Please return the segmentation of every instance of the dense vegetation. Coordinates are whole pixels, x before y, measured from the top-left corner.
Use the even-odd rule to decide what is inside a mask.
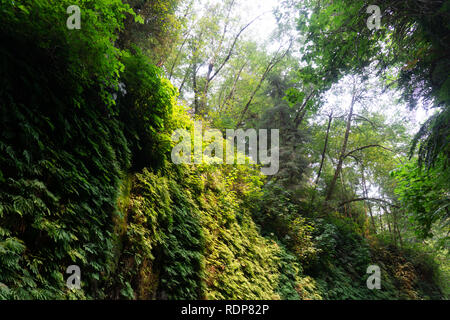
[[[384,13],[381,30],[366,28],[368,1],[284,1],[273,11],[278,24],[271,40],[280,45],[274,51],[246,34],[257,19],[240,16],[240,1],[92,0],[0,0],[0,299],[448,299],[449,291],[449,122],[449,1],[422,2],[378,1]],[[274,176],[262,176],[258,164],[174,164],[171,159],[172,133],[177,129],[193,130],[198,119],[224,133],[227,128],[264,128],[280,130],[280,171]],[[405,116],[406,107],[432,109],[432,115],[418,128]],[[370,290],[366,285],[368,265],[378,265],[381,270],[381,290]],[[77,4],[81,10],[81,29],[67,29],[67,7]],[[81,289],[68,289],[66,268],[77,264],[81,270]]]

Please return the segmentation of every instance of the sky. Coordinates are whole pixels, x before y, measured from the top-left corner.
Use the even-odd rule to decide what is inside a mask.
[[[261,18],[255,21],[245,32],[245,36],[250,36],[255,40],[262,42],[266,41],[277,26],[276,21],[272,13],[273,9],[279,5],[281,1],[279,0],[237,0],[236,4],[238,8],[236,11],[242,18],[241,25],[244,25],[260,15],[264,14]],[[200,3],[209,3],[213,4],[218,3],[223,3],[223,0],[199,0]]]
[[[250,20],[254,17],[267,12],[263,17],[255,22],[250,29],[249,32],[253,34],[257,37],[259,41],[263,42],[267,40],[272,32],[276,29],[276,20],[271,12],[280,2],[276,0],[257,0],[255,1],[245,1],[244,7],[242,11],[243,15]]]

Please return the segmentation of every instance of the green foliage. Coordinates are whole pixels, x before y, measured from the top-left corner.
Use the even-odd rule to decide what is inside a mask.
[[[445,108],[437,112],[426,121],[414,137],[410,152],[410,157],[413,156],[417,148],[419,166],[424,166],[428,169],[433,166],[435,166],[439,159],[444,159],[446,168],[449,166],[450,152],[450,107],[445,107]]]
[[[264,192],[259,201],[260,206],[254,214],[254,218],[262,228],[263,234],[278,238],[288,248],[291,253],[295,255],[297,260],[306,264],[315,257],[316,249],[312,239],[312,234],[314,230],[314,225],[307,219],[301,215],[302,210],[302,206],[294,202],[292,192],[286,190],[281,186],[270,181],[264,188]]]
[[[126,206],[122,207],[126,225],[120,239],[121,248],[116,271],[117,283],[112,283],[112,292],[120,292],[122,298],[132,298],[147,299],[153,297],[158,292],[160,298],[180,299],[199,298],[201,293],[201,282],[203,271],[203,238],[199,220],[198,210],[194,207],[191,199],[186,196],[179,184],[175,180],[152,173],[145,169],[142,174],[137,174],[131,183],[130,198]]]
[[[205,167],[193,168],[187,181],[202,181],[193,191],[184,193],[190,194],[199,211],[199,215],[204,237],[205,291],[203,297],[207,299],[272,299],[278,297],[275,291],[278,275],[278,269],[275,257],[277,250],[275,244],[261,237],[256,226],[250,216],[250,210],[255,199],[259,194],[260,183],[257,171],[243,166],[236,166],[235,168],[225,167],[221,169],[214,167]]]
[[[122,59],[125,69],[121,78],[125,91],[117,98],[119,109],[119,116],[132,153],[132,170],[138,172],[145,167],[152,167],[156,168],[162,165],[165,157],[166,153],[170,151],[171,143],[170,139],[171,119],[176,97],[175,90],[169,82],[161,77],[161,71],[150,63],[149,59],[144,56],[137,48],[137,53],[124,53]]]
[[[103,292],[97,288],[102,278],[108,275],[107,263],[111,259],[112,231],[110,220],[115,213],[117,192],[122,170],[129,166],[129,150],[124,136],[112,112],[113,100],[106,88],[116,83],[122,65],[118,59],[119,51],[110,44],[115,38],[113,32],[121,27],[120,20],[128,9],[118,1],[85,2],[83,8],[85,16],[83,33],[69,32],[65,24],[65,9],[74,2],[61,1],[56,4],[43,1],[21,1],[21,5],[8,1],[2,1],[1,10],[3,20],[0,37],[5,44],[0,53],[1,67],[0,118],[2,130],[0,138],[0,165],[2,172],[0,187],[0,219],[3,231],[0,240],[6,251],[0,259],[8,268],[2,268],[0,280],[8,289],[11,298],[68,298],[75,296],[65,288],[64,273],[69,264],[79,264],[84,271],[83,288],[87,296],[101,297]],[[104,15],[96,15],[96,10],[102,11]]]
[[[65,9],[72,3],[61,1],[57,5],[42,1],[25,1],[21,4],[3,1],[1,8],[4,19],[0,36],[7,44],[1,48],[2,82],[0,119],[2,128],[0,143],[2,176],[0,186],[0,211],[2,252],[0,259],[3,267],[0,276],[3,292],[14,298],[43,298],[102,297],[106,295],[104,284],[110,277],[115,239],[113,221],[117,214],[117,200],[122,173],[130,168],[131,148],[139,159],[139,151],[128,130],[124,135],[123,126],[131,124],[120,119],[122,108],[131,107],[129,117],[146,116],[148,131],[139,132],[146,147],[160,146],[164,144],[164,137],[155,140],[155,130],[165,129],[162,122],[166,121],[169,128],[168,114],[172,113],[173,89],[161,79],[158,72],[138,55],[133,62],[126,54],[123,59],[131,69],[141,69],[142,82],[138,82],[126,74],[124,80],[134,85],[138,93],[132,92],[128,100],[117,108],[113,93],[118,86],[120,73],[124,66],[120,59],[121,53],[113,44],[125,13],[131,10],[119,1],[102,1],[77,3],[83,12],[83,32],[69,31],[65,24],[66,16]],[[76,295],[65,288],[65,269],[72,264],[78,264],[83,271],[82,290]],[[158,107],[153,114],[149,111],[154,106]],[[149,99],[156,92],[156,97]]]
[[[33,52],[33,55],[46,54],[48,60],[40,67],[49,70],[48,66],[52,66],[56,70],[64,66],[65,74],[56,79],[72,90],[66,93],[68,98],[73,98],[71,103],[78,107],[85,103],[78,95],[88,86],[96,87],[100,90],[99,95],[107,105],[113,105],[114,101],[108,89],[117,85],[119,73],[123,70],[123,66],[119,60],[120,51],[111,44],[118,38],[114,33],[123,27],[122,21],[125,17],[125,13],[133,13],[130,8],[119,0],[83,1],[59,1],[55,3],[42,0],[36,1],[26,0],[16,1],[2,0],[0,12],[3,18],[2,29],[2,42],[14,44],[17,55],[10,55],[20,63],[23,54]],[[66,25],[67,16],[66,9],[71,5],[78,5],[82,13],[83,26],[81,30],[69,30]],[[12,54],[6,48],[2,46],[2,55]],[[36,46],[40,50],[34,50],[28,46]],[[31,57],[29,61],[38,62]]]
[[[279,284],[277,289],[282,299],[289,300],[321,300],[322,298],[321,294],[318,290],[316,281],[311,277],[303,275],[303,269],[301,264],[297,257],[291,254],[287,249],[280,245],[280,246],[284,250],[280,251],[280,258],[279,267],[280,273]]]
[[[359,300],[386,299],[436,299],[441,296],[441,292],[434,279],[438,274],[436,263],[429,254],[419,254],[417,250],[400,249],[392,245],[377,240],[369,242],[356,233],[353,226],[344,220],[335,218],[327,221],[320,219],[316,221],[315,241],[319,252],[315,261],[304,271],[316,280],[317,290],[324,299],[355,299]],[[381,270],[381,290],[369,290],[366,285],[367,276],[366,271],[369,265],[378,265]]]
[[[186,299],[198,298],[215,299],[243,299],[316,298],[313,279],[304,278],[299,260],[280,245],[261,236],[258,228],[251,218],[250,211],[255,209],[254,202],[260,195],[260,184],[257,173],[242,166],[231,169],[205,166],[179,169],[170,166],[159,173],[151,173],[146,169],[132,179],[130,190],[121,208],[124,217],[116,223],[123,226],[118,246],[119,254],[114,278],[121,279],[108,288],[114,298],[153,298]]]

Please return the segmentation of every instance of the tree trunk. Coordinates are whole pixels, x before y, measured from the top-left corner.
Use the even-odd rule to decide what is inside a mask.
[[[388,228],[389,233],[392,240],[392,232],[391,225],[389,219],[389,215],[385,207],[383,207],[384,215],[385,215]]]
[[[260,88],[267,76],[278,63],[283,60],[285,56],[289,53],[291,49],[293,44],[293,40],[291,40],[289,46],[284,53],[279,56],[275,55],[271,60],[267,66],[257,85],[253,91],[249,99],[245,105],[237,123],[236,128],[237,129],[241,126],[245,119],[245,115],[249,108],[256,94]],[[281,45],[277,52],[278,53],[282,46]]]
[[[380,212],[379,216],[380,226],[380,231],[383,232],[384,232],[385,229],[383,223],[382,219],[382,215]]]
[[[396,227],[396,223],[394,215],[385,207],[383,207],[383,208],[387,215],[388,219],[388,223],[389,231],[393,240],[395,245],[397,245],[397,240]],[[392,217],[392,227],[390,222],[389,224],[389,219],[390,221]]]
[[[199,100],[198,96],[197,77],[197,63],[194,63],[193,68],[192,77],[193,82],[194,100],[194,114],[197,114],[199,111]]]
[[[171,80],[174,72],[175,67],[181,55],[183,47],[187,42],[188,38],[186,35],[186,37],[179,48],[177,52],[177,54],[174,61],[173,62],[171,67],[170,70],[168,79]]]
[[[368,193],[366,183],[365,174],[365,170],[363,165],[362,167],[362,175],[363,189],[364,197],[368,197]],[[369,212],[371,220],[373,230],[375,234],[377,233],[376,230],[375,220],[374,219],[370,202],[364,204],[367,205]]]

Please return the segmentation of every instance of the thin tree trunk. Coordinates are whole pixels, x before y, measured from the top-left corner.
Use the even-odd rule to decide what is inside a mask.
[[[305,106],[302,111],[303,112],[299,113],[299,116],[295,123],[295,127],[298,128],[303,121],[306,115],[307,111],[307,110],[306,106]]]
[[[355,86],[353,89],[352,99],[349,114],[348,114],[346,130],[345,134],[344,139],[340,153],[339,159],[335,172],[334,176],[328,188],[327,194],[326,197],[326,201],[330,200],[333,194],[336,182],[341,172],[344,159],[345,159],[346,152],[348,140],[350,132],[353,113],[356,97]]]
[[[316,92],[315,90],[312,90],[310,94],[308,96],[303,102],[302,106],[301,107],[297,112],[294,122],[295,126],[297,129],[303,120],[306,114],[306,108],[307,104],[311,99]]]
[[[316,180],[315,184],[317,187],[317,185],[319,181],[324,163],[325,157],[326,152],[328,144],[329,134],[330,129],[332,121],[332,117],[333,113],[330,113],[328,117],[329,117],[328,122],[325,140],[324,146],[321,157],[321,161]]]
[[[222,37],[217,48],[216,52],[209,62],[208,65],[208,70],[207,74],[205,78],[205,83],[200,97],[198,97],[199,93],[198,91],[196,95],[197,99],[197,106],[200,110],[198,111],[204,112],[206,108],[207,104],[207,99],[210,85],[213,80],[220,72],[224,67],[232,56],[235,47],[238,40],[243,32],[251,25],[263,15],[258,16],[241,28],[235,36],[231,45],[228,49],[227,55],[220,65],[214,70],[216,63],[218,53],[220,52],[223,44],[223,41],[227,32],[228,23],[229,19],[228,19],[235,1],[232,1],[229,8],[225,26],[223,32]]]
[[[329,134],[332,121],[332,118],[333,112],[331,112],[328,117],[329,117],[326,134],[324,146],[321,156],[321,161],[317,177],[315,182],[314,191],[312,195],[311,203],[314,203],[316,192],[315,192],[317,188],[320,178],[324,163],[325,160],[326,152],[328,146]]]
[[[370,202],[368,203],[365,202],[365,206],[367,205],[369,212],[371,220],[373,230],[376,235],[376,230],[375,221],[373,215],[371,206]],[[363,192],[365,197],[368,197],[367,184],[366,186],[365,171],[364,166],[362,166],[362,176],[363,188]]]

